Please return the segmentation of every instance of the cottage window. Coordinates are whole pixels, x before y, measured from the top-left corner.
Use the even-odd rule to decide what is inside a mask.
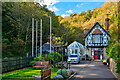
[[[100,43],[100,35],[93,35],[93,43]]]

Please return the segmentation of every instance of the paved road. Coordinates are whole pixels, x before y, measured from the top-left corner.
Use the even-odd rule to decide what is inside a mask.
[[[77,71],[77,75],[75,75],[75,77],[71,80],[117,80],[110,70],[106,68],[108,67],[107,66],[102,64],[102,62],[98,61],[90,61],[92,62],[88,61],[81,61],[80,64],[73,64],[71,65],[71,69],[73,69],[76,73]]]

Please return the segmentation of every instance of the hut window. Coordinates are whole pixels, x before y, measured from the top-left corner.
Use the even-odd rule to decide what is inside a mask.
[[[77,54],[77,50],[75,50],[75,54]]]
[[[72,54],[74,54],[74,50],[72,50]]]

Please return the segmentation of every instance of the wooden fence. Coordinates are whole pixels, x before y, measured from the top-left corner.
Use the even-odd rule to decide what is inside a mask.
[[[33,59],[33,57],[21,57],[19,58],[13,58],[3,59],[2,62],[2,73],[14,70],[26,67],[30,66],[30,63]]]

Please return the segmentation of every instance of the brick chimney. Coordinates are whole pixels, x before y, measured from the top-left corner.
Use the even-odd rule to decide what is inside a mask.
[[[105,20],[105,28],[108,33],[109,31],[109,20],[108,15],[107,13],[107,18]]]

